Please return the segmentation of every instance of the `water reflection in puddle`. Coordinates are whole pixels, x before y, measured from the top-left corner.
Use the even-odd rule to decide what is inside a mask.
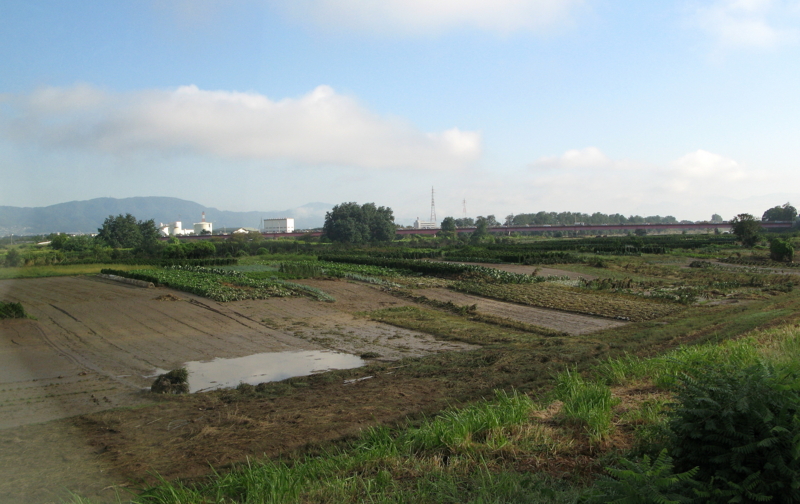
[[[217,358],[211,361],[202,362],[196,361],[184,364],[189,373],[190,393],[218,388],[234,387],[242,382],[254,385],[265,382],[282,380],[290,377],[303,376],[334,369],[348,369],[362,366],[366,362],[356,355],[326,351],[298,351],[294,352],[284,352],[264,353],[229,359]]]

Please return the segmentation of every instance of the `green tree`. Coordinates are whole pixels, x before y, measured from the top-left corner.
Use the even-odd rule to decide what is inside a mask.
[[[730,222],[733,232],[742,243],[745,246],[750,247],[754,245],[760,240],[761,227],[760,223],[753,215],[744,213],[736,216]]]
[[[471,234],[470,239],[470,243],[477,243],[489,235],[488,230],[488,222],[486,217],[478,216],[476,223],[476,230]]]
[[[5,259],[5,266],[10,267],[14,267],[19,266],[22,261],[22,257],[21,256],[16,248],[11,248],[7,253]]]
[[[396,227],[394,223],[394,217],[391,208],[385,207],[376,207],[374,203],[367,203],[361,206],[354,202],[348,202],[337,205],[330,211],[326,213],[325,222],[323,228],[323,237],[335,242],[359,244],[360,243],[389,241],[393,239],[396,233]]]
[[[781,206],[776,206],[765,211],[762,217],[762,221],[786,221],[793,222],[797,217],[798,213],[797,209],[788,202]]]
[[[441,230],[445,232],[455,232],[457,228],[456,221],[453,217],[445,217],[441,223]]]
[[[50,242],[50,246],[55,250],[60,250],[64,249],[70,237],[68,234],[61,233],[51,235]]]
[[[105,219],[102,227],[98,229],[97,239],[102,241],[112,248],[132,248],[148,252],[152,252],[158,242],[158,230],[155,225],[153,220],[139,221],[129,213],[125,215],[111,216]]]
[[[137,226],[139,229],[141,237],[137,250],[150,254],[155,254],[159,247],[159,232],[153,219],[145,221],[138,221]]]
[[[98,229],[97,239],[101,240],[109,246],[113,248],[132,248],[138,246],[141,241],[141,231],[138,226],[137,220],[133,215],[129,214],[123,215],[121,214],[115,217],[111,216],[106,218],[101,228]]]

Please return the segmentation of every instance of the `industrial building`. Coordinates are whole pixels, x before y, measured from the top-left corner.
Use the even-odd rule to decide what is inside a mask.
[[[159,223],[159,232],[162,236],[166,237],[171,236],[182,236],[186,235],[193,234],[193,230],[186,230],[182,228],[182,221],[177,221],[167,224]]]
[[[417,218],[414,222],[413,227],[416,229],[437,229],[438,227],[436,222],[431,222],[421,221],[418,216]]]
[[[212,223],[206,221],[204,212],[202,212],[201,222],[193,224],[194,234],[199,235],[208,234],[208,235],[212,234]]]
[[[275,218],[271,219],[263,219],[263,233],[290,233],[294,232],[295,227],[293,218]]]

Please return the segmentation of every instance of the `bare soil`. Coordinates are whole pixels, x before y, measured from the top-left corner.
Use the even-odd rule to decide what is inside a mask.
[[[617,321],[606,318],[564,312],[542,308],[519,305],[462,293],[440,288],[415,290],[415,294],[423,295],[429,298],[445,302],[451,302],[458,305],[477,305],[478,312],[510,319],[575,335],[589,333],[604,329],[625,325],[625,322]]]
[[[409,411],[420,411],[437,398],[437,390],[416,390],[419,384],[408,383],[387,395],[382,376],[348,386],[332,383],[333,393],[322,388],[298,402],[288,397],[243,406],[218,404],[219,400],[203,394],[164,402],[146,391],[156,369],[174,369],[186,362],[238,357],[267,352],[328,349],[358,354],[371,353],[383,361],[477,347],[456,342],[438,341],[431,336],[353,316],[353,312],[408,304],[369,286],[341,281],[307,282],[336,296],[336,303],[324,303],[302,298],[280,298],[221,303],[165,288],[148,289],[87,276],[0,281],[0,299],[22,303],[34,320],[0,320],[0,448],[0,502],[56,502],[64,488],[109,499],[114,488],[155,469],[164,476],[207,474],[209,463],[217,465],[255,455],[293,450],[307,443],[335,439],[356,429],[359,423],[400,419]],[[186,460],[170,460],[162,454],[173,449]],[[382,407],[370,399],[380,393]]]

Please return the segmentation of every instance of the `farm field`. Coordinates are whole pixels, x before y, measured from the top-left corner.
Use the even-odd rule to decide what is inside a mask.
[[[584,334],[610,328],[622,326],[625,322],[599,317],[595,317],[515,304],[462,293],[447,289],[421,289],[415,290],[415,294],[421,295],[444,302],[450,302],[460,305],[476,305],[478,312],[519,321],[574,335]]]
[[[21,303],[33,319],[0,320],[0,467],[6,477],[0,484],[0,502],[61,502],[67,489],[98,502],[115,502],[117,492],[135,490],[157,479],[199,481],[215,469],[223,472],[249,459],[318,453],[362,434],[367,427],[416,425],[447,408],[467,406],[502,389],[545,399],[556,375],[568,367],[587,368],[610,357],[655,355],[682,345],[731,339],[755,329],[794,323],[800,312],[800,296],[781,278],[763,273],[688,267],[684,259],[649,257],[606,260],[603,268],[581,263],[561,266],[496,265],[504,274],[486,273],[487,262],[474,270],[411,264],[434,274],[400,273],[376,259],[366,266],[342,262],[335,267],[310,261],[282,267],[276,281],[268,275],[279,268],[254,264],[231,268],[235,275],[197,270],[163,276],[184,288],[210,292],[220,286],[241,292],[220,291],[236,301],[220,302],[195,293],[163,287],[144,288],[89,276],[35,278],[0,281],[2,300]],[[174,369],[185,363],[291,350],[334,351],[365,357],[366,366],[261,384],[180,396],[160,396],[144,392],[156,370]],[[558,475],[582,465],[594,472],[585,447],[578,447],[549,462],[536,458],[517,461],[519,466]],[[675,287],[695,289],[696,303],[646,298],[638,290]],[[246,298],[265,281],[288,287],[290,294],[264,299]],[[341,276],[361,268],[350,279]]]
[[[353,317],[346,309],[378,308],[404,302],[388,296],[382,297],[367,286],[342,282],[326,282],[342,286],[332,292],[348,291],[352,299],[369,300],[354,307],[344,302],[345,310],[305,298],[278,298],[222,303],[166,288],[148,289],[84,276],[29,279],[0,282],[3,299],[21,302],[35,319],[0,320],[0,434],[6,442],[0,466],[9,477],[0,486],[2,502],[14,502],[30,492],[30,502],[42,502],[43,495],[76,481],[73,467],[81,453],[92,460],[98,448],[82,443],[83,436],[75,437],[74,425],[69,422],[40,439],[48,441],[37,448],[37,440],[19,441],[19,433],[28,434],[42,422],[117,409],[151,405],[155,397],[140,390],[150,386],[155,369],[173,369],[185,362],[237,357],[266,352],[324,349],[359,354],[371,352],[385,359],[417,357],[435,352],[466,350],[474,347],[461,343],[439,341],[428,335]],[[45,485],[40,478],[31,478],[47,449],[64,456],[45,458],[62,464],[61,470],[54,468]],[[61,437],[56,432],[72,433]],[[16,487],[18,494],[7,493]]]
[[[572,288],[543,284],[493,285],[465,282],[455,285],[458,291],[544,308],[558,309],[566,311],[623,320],[641,321],[668,315],[680,310],[680,306],[632,297],[608,295],[604,293],[584,292]]]

